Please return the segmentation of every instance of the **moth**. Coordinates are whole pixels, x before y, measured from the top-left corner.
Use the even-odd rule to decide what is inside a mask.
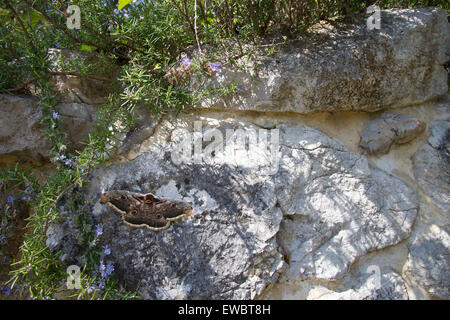
[[[101,196],[101,202],[106,204],[121,216],[123,223],[132,228],[146,228],[150,230],[157,231],[165,230],[170,226],[171,222],[187,217],[193,214],[192,203],[180,200],[158,197],[151,193],[144,194],[121,190],[112,190],[104,192]]]

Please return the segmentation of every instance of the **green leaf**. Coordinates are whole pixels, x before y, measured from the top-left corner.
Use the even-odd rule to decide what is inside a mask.
[[[26,12],[22,14],[22,18],[24,21],[31,22],[31,26],[33,27],[37,25],[39,22],[44,21],[45,23],[45,19],[42,14],[39,13],[35,11],[31,11],[29,12],[30,13]],[[28,20],[31,19],[31,21]]]
[[[118,9],[119,10],[120,10],[130,3],[131,2],[134,0],[119,0]]]
[[[82,44],[80,48],[80,50],[85,51],[93,51],[97,48],[94,46],[93,46]]]

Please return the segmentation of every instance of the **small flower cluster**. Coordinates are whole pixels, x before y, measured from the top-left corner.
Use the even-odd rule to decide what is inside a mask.
[[[63,224],[63,226],[66,226],[70,229],[74,228],[73,227],[73,225],[71,221],[70,220],[66,220]]]
[[[0,287],[0,291],[4,291],[4,295],[7,296],[9,296],[11,293],[11,287],[9,285],[5,285],[7,286]]]
[[[13,194],[11,193],[8,194],[7,202],[9,203],[13,203],[15,200],[15,198]],[[30,199],[30,197],[25,194],[23,194],[20,198],[20,200],[25,201],[31,200]]]
[[[67,158],[67,156],[63,154],[62,154],[57,158],[64,163],[64,165],[68,166],[69,167],[74,167],[78,165],[79,164],[75,161],[71,159]]]
[[[169,83],[173,85],[175,83],[181,82],[183,80],[189,75],[191,71],[192,61],[189,57],[185,57],[180,60],[179,60],[177,64],[171,68],[169,70],[164,76],[164,78],[168,80]]]
[[[109,255],[111,253],[110,248],[106,245],[101,247],[103,248],[103,252],[105,255]]]
[[[187,79],[191,72],[194,65],[193,61],[187,56],[178,61],[176,65],[169,69],[167,73],[164,76],[165,80],[166,78],[170,84],[179,83]],[[196,64],[201,66],[204,70],[206,69],[209,73],[210,77],[212,77],[223,70],[221,68],[223,63],[217,62],[205,62],[205,54],[206,53],[202,52],[200,59]]]
[[[112,261],[108,261],[105,265],[104,260],[104,259],[102,256],[99,266],[100,278],[98,282],[95,286],[96,290],[97,289],[103,290],[105,286],[105,282],[110,276],[113,273],[114,269],[114,264]],[[102,247],[104,256],[110,255],[111,251],[109,247],[106,245]]]
[[[221,66],[222,68],[222,64],[219,62],[213,62],[208,64],[208,68],[211,77],[215,75],[216,73],[220,73],[222,71]]]
[[[97,224],[96,227],[96,235],[97,237],[103,234],[103,226],[101,224]]]

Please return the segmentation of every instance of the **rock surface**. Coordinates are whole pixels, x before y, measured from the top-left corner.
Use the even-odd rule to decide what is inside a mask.
[[[440,219],[432,223],[427,221],[426,226],[422,232],[415,235],[414,239],[409,246],[409,253],[407,267],[407,271],[416,282],[435,298],[450,299],[450,280],[448,276],[450,272],[450,226],[449,222],[450,200],[450,121],[441,120],[432,122],[430,129],[430,135],[426,143],[412,157],[414,175],[420,188],[424,192],[432,206],[439,208],[442,212]]]
[[[433,203],[445,212],[450,212],[450,125],[450,121],[434,121],[431,126],[431,134],[428,140],[428,144],[426,144],[415,153],[412,158],[414,175],[417,180],[420,187],[423,191],[430,198]]]
[[[60,103],[56,108],[59,115],[59,118],[63,125],[63,130],[67,135],[71,144],[68,146],[70,150],[75,150],[84,148],[82,142],[86,139],[88,134],[92,128],[96,115],[96,109],[91,105],[80,103]]]
[[[48,152],[50,148],[50,144],[42,131],[45,127],[40,123],[41,115],[40,107],[37,99],[27,96],[16,96],[1,94],[0,99],[0,156],[10,156],[30,160],[39,163],[48,158]],[[89,131],[95,118],[95,108],[90,105],[75,103],[61,103],[55,107],[59,120],[63,126],[63,130],[67,135],[69,144],[67,148],[71,151],[84,147],[80,142],[86,138]]]
[[[409,248],[409,256],[407,268],[412,277],[433,296],[442,299],[450,299],[450,258],[450,224],[443,227],[432,226],[428,232],[417,237],[412,243]]]
[[[213,87],[223,86],[234,80],[243,89],[236,97],[202,102],[198,107],[205,108],[265,111],[288,111],[302,113],[322,111],[335,111],[356,110],[373,111],[388,107],[393,108],[417,104],[447,93],[447,72],[443,66],[449,59],[449,28],[446,11],[438,8],[421,8],[419,9],[393,9],[381,11],[381,29],[368,30],[365,19],[355,26],[347,26],[344,30],[333,28],[326,30],[315,38],[290,43],[287,47],[282,47],[281,52],[266,58],[263,53],[254,61],[241,61],[244,65],[249,66],[254,72],[233,71],[224,69],[222,75],[211,80],[209,85]]]
[[[276,280],[285,265],[275,239],[283,215],[277,206],[273,183],[253,170],[244,168],[236,170],[231,163],[219,165],[209,164],[174,164],[170,157],[177,145],[174,141],[153,146],[152,150],[130,162],[113,166],[97,171],[90,185],[88,197],[94,205],[94,218],[104,226],[103,242],[111,247],[111,258],[117,262],[117,271],[123,281],[131,288],[139,288],[139,292],[143,297],[161,299],[200,299],[205,298],[220,299],[250,299],[261,293],[266,286]],[[191,218],[172,225],[165,231],[156,233],[145,229],[138,230],[127,227],[110,209],[98,202],[100,193],[105,190],[122,189],[144,192],[150,191],[159,186],[154,194],[193,202],[194,214]]]
[[[413,191],[398,179],[369,166],[366,158],[356,153],[349,152],[337,141],[327,137],[317,131],[309,129],[290,129],[286,131],[286,139],[282,144],[283,155],[291,155],[283,159],[280,169],[280,175],[275,178],[279,187],[279,202],[284,213],[291,216],[284,220],[278,238],[281,244],[289,256],[290,266],[287,275],[289,279],[338,279],[346,273],[350,265],[359,257],[370,251],[398,243],[409,235],[417,213],[418,199]]]
[[[12,156],[16,158],[24,158],[36,162],[40,162],[47,157],[46,153],[50,147],[49,143],[41,132],[43,127],[40,123],[40,109],[36,100],[26,97],[16,96],[1,94],[0,97],[0,156]]]
[[[93,222],[103,224],[102,244],[109,245],[119,278],[130,288],[139,288],[139,293],[146,298],[169,299],[182,298],[186,299],[219,298],[232,299],[253,298],[286,271],[286,277],[334,279],[342,277],[357,258],[371,251],[395,244],[408,236],[417,213],[417,200],[413,191],[398,179],[370,167],[365,157],[349,151],[339,142],[310,127],[279,125],[279,168],[265,172],[255,163],[262,163],[273,155],[266,145],[258,145],[253,151],[259,156],[250,163],[239,150],[239,140],[227,139],[224,149],[198,163],[175,163],[172,153],[177,152],[183,127],[197,119],[186,116],[176,120],[166,119],[152,138],[160,143],[154,143],[149,151],[132,161],[97,170],[92,178],[86,197],[93,209]],[[145,229],[132,229],[123,224],[118,216],[106,206],[99,203],[99,196],[104,190],[123,189],[139,192],[148,192],[157,187],[155,194],[193,202],[195,213],[191,218],[173,225],[165,231],[156,233]],[[261,129],[247,122],[234,120],[221,120],[203,117],[204,127],[193,135],[193,141],[215,128],[226,136],[226,130],[242,129],[247,133]],[[289,255],[289,266],[287,270],[282,253]],[[234,149],[238,158],[227,152]]]
[[[307,298],[310,300],[408,300],[408,296],[405,284],[400,275],[393,271],[390,270],[380,274],[379,279],[377,274],[361,276],[357,279],[352,279],[351,284],[352,289],[345,290],[341,292],[336,292],[329,290],[312,290]]]
[[[370,121],[364,128],[361,135],[360,147],[372,154],[384,154],[388,152],[392,144],[396,143],[400,144],[408,142],[414,139],[418,135],[424,131],[425,127],[423,122],[413,117],[404,115],[397,115],[389,113],[383,113],[382,115]]]

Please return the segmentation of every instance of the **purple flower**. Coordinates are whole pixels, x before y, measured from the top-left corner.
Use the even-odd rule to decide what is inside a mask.
[[[94,289],[103,290],[105,286],[105,282],[106,281],[102,280],[100,281],[99,281],[97,285],[93,286],[96,288]]]
[[[86,173],[86,169],[84,168],[78,168],[79,172],[82,174]]]
[[[14,198],[12,194],[10,192],[9,195],[7,199],[7,202],[11,202],[10,203],[14,201]]]
[[[219,62],[215,62],[213,63],[209,63],[209,68],[210,66],[211,71],[215,72],[219,72],[219,73],[221,72],[221,68],[220,68],[222,65],[223,64]]]
[[[5,295],[8,296],[11,294],[11,287],[8,285],[7,285],[2,288],[5,292]]]
[[[108,278],[111,275],[114,270],[114,265],[112,261],[109,261],[106,266],[106,268],[104,274],[104,278]]]
[[[191,66],[192,62],[190,58],[189,57],[185,57],[180,60],[182,68],[185,69],[189,68]]]
[[[52,114],[53,119],[55,119],[56,120],[59,116],[57,112],[53,111]]]
[[[106,268],[105,263],[104,265],[103,259],[100,260],[99,271],[103,274]]]
[[[237,85],[237,90],[240,91],[244,90],[241,88],[243,87],[238,86]]]
[[[108,278],[112,273],[114,270],[114,266],[112,261],[110,261],[105,265],[103,261],[103,259],[101,259],[100,262],[99,269],[102,281]]]
[[[63,154],[59,156],[59,159],[67,166],[72,167],[77,165],[77,162],[72,160],[73,159],[69,159]]]
[[[67,225],[69,228],[73,228],[73,226],[70,220],[66,220],[63,225]]]
[[[103,226],[101,224],[97,224],[96,227],[96,235],[99,236],[103,234]]]
[[[106,245],[102,247],[103,249],[103,251],[105,255],[109,255],[111,253],[110,248]]]

